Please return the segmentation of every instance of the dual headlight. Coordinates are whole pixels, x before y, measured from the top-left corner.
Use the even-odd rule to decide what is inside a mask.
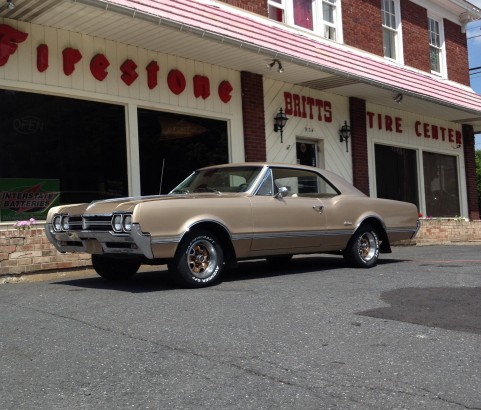
[[[114,214],[112,218],[112,227],[114,231],[115,232],[130,232],[132,229],[132,215],[130,214]]]
[[[69,230],[69,217],[66,215],[57,215],[52,219],[52,224],[53,228],[56,232],[67,231]]]

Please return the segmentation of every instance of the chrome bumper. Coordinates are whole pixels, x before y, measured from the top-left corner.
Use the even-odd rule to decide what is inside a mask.
[[[54,231],[51,224],[46,224],[45,228],[46,236],[59,252],[84,252],[94,254],[121,254],[142,255],[149,259],[153,259],[153,254],[151,246],[151,239],[150,234],[142,232],[139,224],[133,224],[131,233],[118,233],[111,231],[93,231],[89,230],[71,231],[60,232]]]

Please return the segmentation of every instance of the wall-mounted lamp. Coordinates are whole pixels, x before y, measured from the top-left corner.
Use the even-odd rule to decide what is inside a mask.
[[[271,69],[277,64],[278,67],[277,70],[278,73],[282,73],[284,70],[282,65],[279,59],[273,59],[272,62],[267,64],[267,66],[270,70]]]
[[[394,98],[393,96],[393,100],[397,103],[399,104],[402,103],[403,98],[403,94],[402,93],[398,93]]]
[[[283,129],[288,119],[284,112],[283,111],[281,107],[279,112],[278,112],[274,118],[274,132],[280,132],[281,139],[281,143],[283,143]]]
[[[14,3],[13,4],[13,0],[6,0],[7,6],[8,9],[12,10],[16,7]]]
[[[351,136],[351,131],[350,127],[347,123],[347,121],[345,121],[344,124],[339,131],[340,139],[340,141],[341,143],[345,141],[346,143],[346,152],[348,152],[348,141]]]

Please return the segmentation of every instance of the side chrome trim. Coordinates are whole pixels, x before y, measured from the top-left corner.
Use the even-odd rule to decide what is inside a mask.
[[[387,229],[387,233],[408,233],[412,232],[415,233],[419,230],[416,228],[389,228],[391,229]]]
[[[152,238],[151,243],[157,245],[162,244],[179,243],[181,240],[182,236],[173,236],[171,237],[158,237]]]
[[[352,235],[353,231],[351,230],[326,230],[322,231],[301,231],[293,232],[271,233],[244,234],[232,235],[232,240],[249,240],[272,239],[290,238],[307,237],[314,237],[318,236],[320,237],[327,236]]]

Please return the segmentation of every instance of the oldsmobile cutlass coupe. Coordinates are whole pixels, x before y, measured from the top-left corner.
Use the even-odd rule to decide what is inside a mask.
[[[235,266],[237,261],[245,259],[264,258],[273,263],[287,263],[294,254],[329,253],[341,254],[352,267],[367,268],[377,265],[379,253],[390,253],[392,242],[413,238],[416,234],[419,226],[417,207],[413,204],[385,199],[369,198],[340,177],[330,172],[310,167],[280,164],[242,163],[207,167],[197,170],[167,195],[121,198],[82,204],[59,206],[51,209],[47,217],[46,232],[48,238],[60,252],[87,252],[91,254],[93,267],[100,276],[109,279],[124,279],[136,273],[141,264],[167,264],[170,271],[186,286],[199,287],[211,285],[218,281],[224,266]]]

